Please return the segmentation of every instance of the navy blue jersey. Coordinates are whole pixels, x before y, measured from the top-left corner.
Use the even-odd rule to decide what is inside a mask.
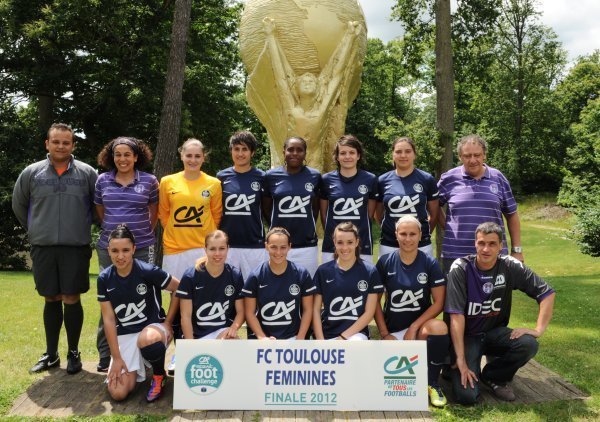
[[[265,184],[265,172],[256,168],[244,173],[238,173],[231,167],[217,172],[217,178],[221,181],[223,208],[223,213],[219,228],[228,234],[230,246],[242,248],[264,248],[264,230],[261,207],[261,203]]]
[[[300,328],[302,312],[302,297],[315,294],[315,287],[308,271],[288,260],[286,271],[279,276],[272,272],[268,262],[264,262],[251,273],[245,283],[242,292],[242,296],[256,298],[257,316],[262,329],[267,336],[272,336],[278,339],[286,339],[296,336]]]
[[[395,332],[406,329],[432,305],[431,294],[431,289],[440,286],[446,286],[445,279],[437,261],[422,251],[418,251],[415,261],[408,265],[403,263],[398,252],[387,254],[380,258],[376,266],[386,291],[384,309],[385,321],[389,332]]]
[[[229,327],[233,322],[236,316],[235,301],[241,298],[241,290],[243,286],[243,277],[238,269],[225,263],[224,271],[216,278],[212,277],[203,265],[200,272],[193,267],[188,268],[183,275],[176,296],[182,299],[192,300],[192,323],[194,338],[201,338],[219,329]]]
[[[132,269],[128,276],[122,277],[118,274],[116,268],[112,265],[103,270],[97,278],[97,293],[98,301],[103,302],[110,301],[116,316],[117,328],[117,335],[131,334],[139,332],[149,324],[165,321],[165,313],[162,307],[161,289],[165,289],[170,284],[171,276],[159,267],[134,259]]]
[[[288,174],[284,167],[280,167],[267,171],[266,178],[265,195],[272,197],[273,201],[273,207],[270,224],[271,228],[277,226],[286,228],[291,233],[291,243],[294,248],[316,246],[317,240],[316,225],[312,205],[314,198],[318,197],[321,184],[321,175],[317,170],[305,166],[298,174]]]
[[[361,253],[368,255],[373,255],[372,242],[371,223],[368,214],[368,205],[369,199],[373,200],[377,199],[377,193],[378,181],[375,175],[360,169],[355,176],[348,178],[341,175],[337,169],[322,176],[321,198],[328,201],[327,214],[325,220],[325,232],[323,240],[322,252],[334,253],[334,245],[332,237],[335,227],[342,222],[351,222],[359,229]]]
[[[428,173],[416,168],[411,174],[405,177],[398,176],[394,170],[390,171],[379,176],[379,199],[384,205],[384,215],[382,223],[381,244],[383,245],[397,248],[398,244],[395,234],[395,225],[398,219],[405,215],[411,215],[417,218],[421,224],[422,237],[418,247],[426,246],[431,243],[428,220],[427,202],[438,199],[439,193],[435,179]]]
[[[359,259],[349,270],[345,271],[338,266],[337,262],[333,260],[319,266],[314,278],[317,294],[322,295],[323,307],[321,318],[324,337],[328,339],[337,337],[354,323],[365,311],[367,296],[372,293],[383,293],[383,287],[378,273],[373,265]],[[368,325],[360,332],[369,337]]]

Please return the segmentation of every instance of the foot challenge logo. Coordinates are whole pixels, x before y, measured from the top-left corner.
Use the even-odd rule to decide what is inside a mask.
[[[412,357],[400,356],[394,356],[386,360],[384,364],[384,370],[387,375],[384,376],[384,396],[389,397],[413,397],[417,395],[416,386],[416,376],[413,368],[419,364],[418,355]]]
[[[199,395],[207,395],[213,393],[218,390],[223,380],[223,369],[219,361],[214,357],[210,355],[206,355],[202,354],[195,357],[189,362],[186,368],[185,376],[186,382],[191,391]]]

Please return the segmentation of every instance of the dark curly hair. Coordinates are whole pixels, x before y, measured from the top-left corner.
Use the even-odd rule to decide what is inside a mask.
[[[98,165],[108,170],[115,170],[115,166],[113,157],[114,153],[114,147],[121,144],[128,145],[137,157],[137,161],[134,166],[135,170],[144,168],[152,162],[153,155],[151,150],[146,143],[141,140],[131,137],[118,137],[106,143],[98,155],[97,160]]]

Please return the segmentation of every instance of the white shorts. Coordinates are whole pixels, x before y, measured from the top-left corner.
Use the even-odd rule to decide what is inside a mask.
[[[368,337],[362,333],[360,332],[351,336],[346,339],[348,341],[359,341],[368,340]],[[339,337],[335,337],[330,339],[328,340],[335,340]]]
[[[193,267],[199,258],[206,256],[204,248],[194,248],[181,253],[165,255],[163,256],[162,269],[174,277],[180,280],[186,269]]]
[[[395,337],[396,337],[397,340],[403,340],[404,338],[405,333],[407,332],[408,328],[395,332],[389,333],[391,335]]]
[[[391,247],[384,245],[380,244],[378,256],[378,258],[381,258],[381,256],[397,251],[398,251],[398,247]],[[422,251],[428,255],[433,258],[435,258],[433,254],[433,244],[431,244],[418,248]]]
[[[289,251],[287,257],[288,260],[294,262],[294,263],[303,267],[310,273],[311,277],[313,277],[318,267],[318,246],[299,248],[294,249],[292,244],[292,247]]]
[[[238,268],[242,273],[244,280],[249,276],[250,272],[264,262],[268,260],[268,254],[265,248],[229,248],[227,259],[227,263]]]
[[[117,337],[118,341],[119,349],[122,358],[127,368],[128,372],[137,372],[136,382],[141,382],[145,381],[146,377],[145,361],[141,354],[141,349],[137,346],[138,338],[141,332],[136,333],[121,335]],[[156,323],[148,325],[158,328],[164,335],[166,339],[165,346],[167,348],[170,341],[168,333],[162,324]],[[109,368],[109,372],[112,365],[112,357]]]
[[[196,340],[206,340],[217,339],[219,335],[228,329],[228,327],[224,327],[226,328],[221,328],[214,331]]]
[[[334,254],[329,252],[322,252],[322,263],[325,263],[333,260],[333,258]],[[360,254],[360,258],[364,261],[373,264],[373,257],[372,255],[368,255]]]

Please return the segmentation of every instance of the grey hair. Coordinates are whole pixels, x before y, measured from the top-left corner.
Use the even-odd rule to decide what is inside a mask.
[[[482,148],[485,155],[487,152],[487,142],[477,134],[471,134],[463,137],[458,141],[457,146],[457,154],[459,158],[462,154],[462,150],[464,146],[468,143],[479,144]]]
[[[486,235],[496,233],[501,243],[503,240],[503,231],[501,227],[497,223],[493,222],[484,222],[477,226],[475,233],[475,238],[480,233]]]

